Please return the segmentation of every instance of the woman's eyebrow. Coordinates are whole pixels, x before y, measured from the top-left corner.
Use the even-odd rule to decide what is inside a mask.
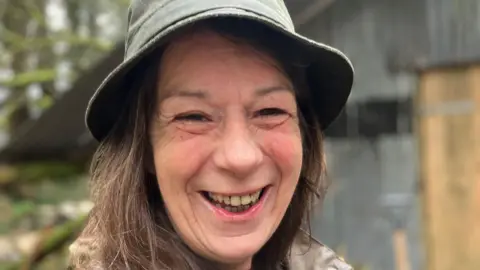
[[[174,97],[183,97],[201,99],[208,99],[210,94],[206,91],[199,89],[196,90],[174,90],[166,91],[165,94],[161,95],[161,99],[163,100]]]
[[[256,96],[264,96],[274,92],[283,92],[281,91],[293,92],[293,90],[288,87],[281,85],[277,85],[279,86],[272,86],[270,87],[257,89],[255,92],[256,94]]]
[[[199,99],[209,99],[211,95],[207,91],[200,89],[192,90],[188,90],[182,89],[184,90],[176,90],[166,91],[164,95],[162,95],[162,101],[173,97],[183,97]],[[277,86],[273,86],[264,88],[260,88],[255,90],[255,96],[260,97],[265,96],[275,92],[283,92],[281,91],[294,92],[289,88],[285,86],[279,85]]]

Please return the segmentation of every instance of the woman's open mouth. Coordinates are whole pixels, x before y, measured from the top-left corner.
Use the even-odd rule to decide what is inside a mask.
[[[264,194],[267,187],[265,187],[257,191],[249,194],[239,195],[234,195],[230,196],[228,195],[209,192],[204,191],[202,194],[211,204],[218,208],[221,208],[229,212],[234,213],[240,213],[245,212],[260,202]]]

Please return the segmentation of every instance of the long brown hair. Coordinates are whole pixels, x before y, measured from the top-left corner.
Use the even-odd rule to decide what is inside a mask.
[[[199,256],[189,249],[175,231],[165,209],[155,176],[149,173],[148,167],[152,161],[148,131],[155,104],[158,57],[150,57],[138,66],[125,81],[130,81],[129,85],[125,85],[129,90],[128,101],[114,128],[101,143],[94,156],[91,169],[91,189],[94,205],[85,228],[76,243],[89,242],[89,251],[73,253],[71,262],[79,269],[95,269],[95,263],[101,269],[183,269],[187,270],[210,269],[219,269],[218,265]],[[286,59],[285,53],[278,49],[274,36],[264,36],[267,30],[256,24],[238,19],[230,20],[222,19],[220,24],[213,19],[185,30],[181,34],[203,27],[227,37],[247,44],[256,50],[266,53],[277,59],[281,67],[291,79],[296,91],[303,145],[303,164],[300,178],[291,202],[281,223],[273,235],[253,258],[252,268],[270,270],[286,268],[291,246],[302,226],[306,226],[309,232],[309,214],[316,200],[322,201],[328,185],[326,181],[321,132],[309,98],[306,75],[303,64]]]

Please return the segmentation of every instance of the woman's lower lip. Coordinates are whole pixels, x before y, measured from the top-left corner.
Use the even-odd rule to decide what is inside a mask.
[[[228,222],[242,222],[247,221],[253,219],[260,213],[263,208],[264,204],[270,193],[270,186],[266,187],[259,201],[248,209],[244,211],[240,212],[231,212],[224,209],[216,206],[211,203],[205,198],[203,198],[208,207],[214,214],[218,218],[223,221]]]

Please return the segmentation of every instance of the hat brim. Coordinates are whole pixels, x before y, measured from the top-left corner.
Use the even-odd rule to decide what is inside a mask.
[[[126,59],[109,74],[95,92],[88,104],[85,119],[87,127],[96,141],[102,141],[112,129],[125,105],[128,89],[125,89],[125,81],[131,71],[141,60],[146,58],[153,51],[164,43],[166,36],[186,26],[213,18],[239,18],[255,22],[267,27],[280,39],[279,44],[288,49],[293,58],[297,57],[309,60],[309,64],[306,68],[307,80],[311,94],[313,109],[323,131],[336,119],[344,107],[350,94],[353,83],[354,73],[353,66],[347,57],[341,52],[334,48],[307,38],[283,28],[269,19],[247,10],[236,8],[217,8],[192,15],[176,22],[155,35],[133,55]]]

